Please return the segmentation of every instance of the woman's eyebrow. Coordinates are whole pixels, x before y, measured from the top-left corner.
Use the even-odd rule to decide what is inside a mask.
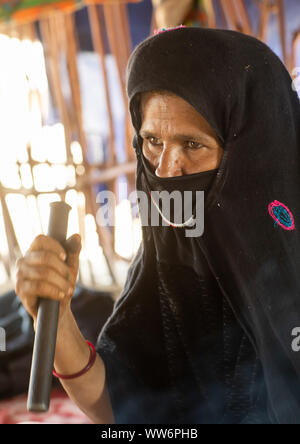
[[[195,140],[202,139],[208,139],[209,137],[202,133],[203,134],[195,134],[189,133],[191,134],[176,134],[174,135],[174,139],[181,140],[192,140],[197,139]],[[149,131],[145,130],[141,130],[140,132],[140,136],[144,138],[151,137],[157,138],[157,136],[153,133]]]

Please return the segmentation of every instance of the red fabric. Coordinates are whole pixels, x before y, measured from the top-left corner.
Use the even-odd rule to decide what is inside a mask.
[[[91,424],[91,422],[87,416],[69,399],[67,395],[62,389],[57,388],[52,391],[49,411],[46,413],[38,413],[28,412],[26,407],[27,399],[27,395],[20,395],[10,399],[0,402],[0,424],[14,424],[30,422],[53,424]]]

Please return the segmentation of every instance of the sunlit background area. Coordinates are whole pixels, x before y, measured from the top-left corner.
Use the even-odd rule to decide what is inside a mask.
[[[0,109],[2,125],[0,135],[1,158],[0,169],[1,193],[0,224],[0,286],[4,290],[14,284],[14,264],[17,258],[25,254],[35,236],[41,233],[47,234],[50,205],[52,201],[65,200],[71,207],[67,237],[80,232],[83,246],[80,257],[80,267],[78,279],[82,284],[96,288],[121,288],[125,278],[128,266],[138,247],[141,237],[141,231],[138,219],[132,217],[131,206],[124,193],[124,184],[127,190],[126,176],[120,177],[124,195],[119,197],[118,189],[119,179],[115,176],[113,185],[104,183],[102,189],[112,189],[116,195],[116,206],[114,210],[114,226],[110,228],[98,227],[96,221],[96,210],[97,180],[90,182],[86,178],[95,176],[102,168],[89,170],[90,165],[105,166],[108,148],[106,144],[109,136],[109,119],[106,114],[104,91],[100,67],[92,53],[78,53],[75,62],[82,81],[87,81],[81,86],[84,93],[89,81],[96,77],[92,90],[83,95],[84,110],[82,120],[82,131],[86,132],[85,137],[76,137],[73,127],[67,136],[65,125],[57,118],[47,75],[45,53],[42,43],[36,38],[21,37],[14,28],[13,36],[0,34],[0,52],[6,61],[5,68],[0,71]],[[105,61],[109,86],[112,91],[111,118],[122,129],[115,132],[120,139],[119,150],[114,155],[125,161],[124,150],[124,106],[115,60],[108,54]],[[60,102],[70,100],[71,88],[64,60],[58,60],[56,73],[59,77],[61,94]],[[100,243],[106,237],[106,252]],[[82,140],[86,143],[85,152],[81,144]],[[91,105],[91,95],[97,103]],[[96,76],[91,73],[92,68],[96,71]],[[67,92],[62,91],[64,85]],[[89,104],[94,112],[90,112]]]

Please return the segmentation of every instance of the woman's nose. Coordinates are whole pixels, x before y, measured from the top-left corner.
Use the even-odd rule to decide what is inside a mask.
[[[159,160],[159,164],[155,172],[158,177],[171,177],[180,176],[184,174],[184,156],[180,148],[174,147],[165,147],[162,152]]]

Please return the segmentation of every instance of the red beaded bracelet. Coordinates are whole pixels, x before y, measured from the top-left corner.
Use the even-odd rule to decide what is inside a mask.
[[[90,355],[88,364],[80,371],[76,373],[69,375],[65,375],[57,373],[54,369],[53,371],[53,375],[58,378],[61,379],[73,379],[78,377],[86,373],[93,365],[96,359],[96,351],[94,345],[88,341],[86,341],[90,348]]]

